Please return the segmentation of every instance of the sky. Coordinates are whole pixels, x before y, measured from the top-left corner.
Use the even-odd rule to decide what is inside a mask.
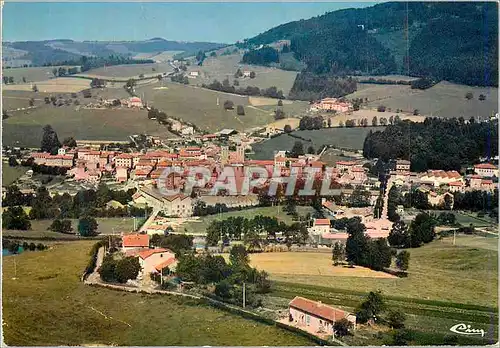
[[[252,37],[277,25],[300,19],[305,19],[343,8],[356,8],[374,5],[374,2],[343,3],[339,2],[317,2],[313,3],[281,2],[235,2],[231,3],[215,2],[192,3],[110,2],[105,3],[85,2],[53,2],[49,3],[39,2],[5,2],[3,9],[3,41],[18,41],[60,39],[72,39],[76,41],[91,40],[141,40],[157,37],[161,37],[168,40],[185,41],[203,41],[225,43],[230,43]]]

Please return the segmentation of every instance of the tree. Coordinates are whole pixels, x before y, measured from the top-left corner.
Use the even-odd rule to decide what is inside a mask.
[[[89,237],[96,236],[99,234],[97,221],[92,217],[84,217],[80,219],[79,220],[78,227],[78,231],[81,236],[85,237]]]
[[[122,283],[126,283],[129,279],[136,279],[142,267],[140,266],[138,257],[125,257],[117,262],[114,271],[115,278],[118,282]]]
[[[133,79],[128,79],[125,86],[126,86],[127,89],[132,89],[135,85],[136,87],[136,81]]]
[[[361,303],[357,313],[361,312],[360,318],[362,319],[361,323],[364,323],[368,320],[372,318],[376,320],[378,319],[378,315],[385,309],[385,304],[380,292],[375,292],[371,291],[368,295],[365,301]]]
[[[374,116],[372,120],[372,126],[374,126],[374,127],[378,125],[378,121],[376,116]]]
[[[55,219],[49,227],[49,230],[56,232],[63,233],[71,233],[72,231],[71,221],[66,219],[66,220]]]
[[[380,112],[384,112],[386,111],[386,107],[384,105],[380,105],[377,107],[377,111]]]
[[[237,108],[237,115],[241,115],[239,116],[245,115],[244,107],[242,105],[238,105]]]
[[[403,271],[407,271],[409,267],[410,254],[409,251],[405,250],[403,250],[398,253],[396,257],[396,265],[399,269]]]
[[[44,100],[45,104],[50,104],[51,102],[49,97],[45,97]]]
[[[280,107],[284,106],[283,105],[283,101],[280,99],[279,98],[277,106],[278,105]]]
[[[230,299],[232,295],[233,286],[226,280],[223,280],[216,284],[214,292],[216,296],[220,297],[224,300]]]
[[[58,139],[57,134],[50,125],[46,125],[43,129],[43,135],[41,143],[41,150],[45,152],[48,152],[52,154],[57,154],[58,150],[61,146],[61,145]]]
[[[8,162],[10,167],[14,167],[18,165],[18,162],[15,156],[10,156]]]
[[[292,130],[291,126],[287,124],[287,125],[284,126],[284,131],[285,133],[289,133],[293,131]]]
[[[27,82],[26,78],[23,76],[22,78],[22,82],[25,83]]]
[[[310,154],[315,154],[315,150],[313,146],[311,145],[310,145],[307,150],[307,153]]]
[[[236,78],[233,82],[234,87],[235,86],[239,86],[239,82]]]
[[[335,265],[337,265],[345,259],[345,248],[343,244],[338,241],[336,241],[332,249],[332,261],[333,259]]]
[[[474,97],[472,92],[468,92],[465,94],[465,98],[468,100],[474,99],[472,98]]]
[[[290,156],[293,158],[297,158],[305,154],[303,146],[303,143],[300,141],[296,141],[290,152]]]
[[[243,245],[235,245],[231,248],[229,258],[231,264],[233,268],[244,268],[248,267],[249,263],[249,258],[248,253],[246,249]]]
[[[482,101],[486,100],[486,96],[484,94],[480,94],[478,98],[481,102]]]
[[[57,68],[53,68],[52,71],[52,72],[55,78],[56,77],[59,75],[57,75],[58,73],[58,69]]]
[[[413,114],[415,116],[419,115],[419,110],[418,109],[414,109]]]
[[[337,336],[342,337],[348,335],[353,327],[353,324],[345,318],[343,318],[334,322],[333,329],[334,331]]]
[[[27,230],[31,229],[31,223],[29,220],[28,216],[22,207],[17,206],[15,207],[10,207],[5,210],[2,214],[2,228],[6,229],[21,230]]]
[[[234,107],[234,103],[231,101],[230,100],[226,100],[223,105],[224,109],[227,110],[232,110]]]
[[[29,100],[29,106],[32,107],[34,106],[34,100],[35,99],[31,98]]]
[[[405,314],[398,310],[392,310],[388,312],[387,320],[388,324],[391,328],[396,329],[400,329],[404,328],[405,324],[404,323],[406,319],[406,318]]]
[[[400,220],[401,221],[396,221],[393,225],[391,230],[388,236],[388,240],[390,245],[396,247],[408,247],[410,244],[410,237],[408,227],[404,222]]]
[[[77,145],[76,140],[72,137],[68,137],[64,139],[62,145],[70,148],[74,148],[78,146]]]
[[[33,92],[35,92],[35,93],[39,91],[39,90],[36,84],[34,84],[32,88]]]
[[[253,71],[251,71],[250,74],[250,78],[252,79],[256,77],[256,73]]]
[[[278,120],[283,119],[287,116],[285,116],[285,112],[281,109],[277,109],[274,116],[275,120]]]
[[[243,74],[240,68],[239,67],[234,75],[235,78],[238,78],[243,76]]]

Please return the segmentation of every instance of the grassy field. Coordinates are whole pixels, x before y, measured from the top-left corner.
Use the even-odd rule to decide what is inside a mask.
[[[487,215],[480,217],[477,216],[477,213],[473,212],[457,211],[453,211],[457,222],[464,226],[469,226],[471,223],[475,227],[487,227],[497,225],[498,221],[496,219],[492,219]],[[428,210],[428,212],[437,215],[439,215],[444,212],[441,210]]]
[[[26,168],[20,167],[12,167],[7,164],[8,163],[3,163],[2,168],[2,186],[8,186],[15,181],[24,174],[27,170]]]
[[[39,91],[43,93],[75,93],[90,88],[90,81],[85,79],[66,77],[61,77],[34,83],[30,83],[7,85],[3,87],[5,91],[32,91],[33,85],[37,86]]]
[[[276,86],[280,90],[287,96],[294,83],[297,72],[292,71],[288,71],[260,66],[253,66],[240,63],[242,56],[241,54],[226,55],[228,56],[209,57],[204,61],[203,66],[192,65],[188,67],[188,72],[193,71],[199,71],[200,77],[189,81],[193,84],[211,83],[216,79],[222,82],[224,79],[228,78],[232,86],[234,79],[234,75],[239,67],[243,71],[254,71],[256,75],[255,79],[245,78],[239,78],[239,87],[254,86],[261,88],[268,88],[272,86]]]
[[[73,106],[55,107],[48,105],[29,111],[13,112],[9,118],[3,121],[3,144],[8,145],[39,147],[43,131],[41,130],[46,124],[50,124],[58,134],[59,140],[69,136],[82,140],[128,140],[129,135],[143,133],[165,137],[174,137],[166,128],[147,118],[147,110],[123,109],[112,110],[106,109],[77,109]]]
[[[88,255],[92,242],[72,242],[55,244],[49,250],[41,252],[27,252],[16,256],[4,257],[3,262],[3,331],[5,343],[9,345],[131,345],[150,346],[161,345],[165,346],[182,345],[310,345],[310,341],[283,330],[248,320],[192,301],[165,296],[126,293],[86,286],[80,282],[79,278],[89,259]]]
[[[184,52],[182,51],[164,51],[160,53],[155,52],[153,53],[138,53],[132,58],[136,59],[151,59],[155,61],[160,61],[165,62],[172,58],[177,54]]]
[[[137,88],[135,89],[139,95],[144,95],[144,99],[153,106],[167,113],[167,115],[177,117],[195,124],[201,129],[209,131],[216,131],[225,128],[233,128],[239,130],[243,130],[264,125],[274,120],[272,111],[268,111],[255,107],[250,107],[247,96],[232,95],[200,88],[173,83],[164,82]],[[233,101],[235,106],[233,110],[224,110],[223,103],[227,100]],[[236,113],[236,105],[243,105],[245,109],[245,115],[239,117]],[[217,98],[219,98],[219,105],[217,105]]]
[[[272,279],[285,282],[314,285],[342,289],[348,291],[362,291],[366,292],[379,289],[387,294],[404,297],[455,302],[487,306],[498,306],[498,258],[497,251],[498,239],[469,236],[458,236],[459,241],[456,246],[452,246],[452,238],[444,238],[419,248],[410,250],[410,261],[409,276],[405,278],[376,279],[370,278],[316,275],[316,271],[312,270],[310,275],[297,274],[292,267],[289,273],[270,274]],[[481,242],[478,242],[479,238],[483,238]]]
[[[47,230],[53,220],[31,220],[32,227],[31,230],[26,231],[8,230],[3,229],[3,236],[23,237],[32,238],[71,238],[76,236],[49,231]],[[119,234],[122,232],[128,232],[133,231],[134,221],[133,223],[133,218],[96,218],[98,225],[98,231],[102,234]],[[76,232],[78,225],[78,219],[71,219],[73,231]]]
[[[255,145],[252,147],[257,155],[253,156],[257,159],[267,159],[272,158],[275,150],[291,150],[296,141],[302,141],[305,150],[312,145],[316,151],[323,145],[328,144],[346,148],[358,149],[362,149],[364,140],[367,134],[371,131],[382,130],[383,127],[357,127],[353,128],[328,128],[317,130],[312,130],[296,131],[291,134],[312,140],[309,142],[284,134]]]
[[[367,268],[361,267],[350,268],[341,266],[332,266],[331,252],[269,252],[265,253],[252,254],[250,257],[251,265],[261,270],[264,270],[274,276],[290,274],[291,269],[295,275],[302,276],[307,276],[312,275],[329,277],[334,276],[357,277],[382,278],[392,278],[396,277],[387,273],[374,271]]]
[[[327,149],[323,154],[320,159],[322,161],[326,163],[327,165],[331,166],[335,166],[336,162],[341,161],[351,161],[356,160],[356,158],[348,156],[345,155],[343,151],[338,150],[334,149]]]
[[[117,65],[93,69],[83,72],[85,73],[78,74],[79,76],[83,76],[105,78],[118,78],[122,79],[129,78],[136,78],[143,73],[144,75],[159,74],[166,72],[172,72],[172,67],[167,63],[149,63],[147,64],[133,64]]]
[[[365,85],[356,92],[346,96],[346,98],[369,98],[368,107],[375,108],[380,105],[384,105],[392,110],[401,109],[408,112],[413,112],[414,109],[418,109],[420,114],[444,117],[458,117],[462,116],[468,120],[471,116],[477,117],[488,118],[493,113],[498,112],[498,88],[477,87],[473,87],[455,84],[447,82],[441,82],[426,90],[422,90],[412,89],[408,86],[402,85]],[[466,92],[472,92],[474,95],[474,99],[468,101],[465,97]],[[482,101],[477,100],[480,94],[486,95],[486,100]]]
[[[283,212],[283,206],[279,210],[278,214],[278,207],[255,207],[257,208],[245,209],[238,211],[233,211],[215,215],[208,215],[199,219],[199,221],[185,223],[180,228],[185,234],[200,234],[205,233],[207,228],[212,221],[226,219],[230,217],[236,217],[241,216],[250,219],[258,215],[277,217],[278,220],[288,224],[293,223],[292,217]],[[314,211],[312,207],[301,206],[297,206],[297,210],[298,214],[304,216]]]
[[[2,94],[2,108],[8,111],[15,110],[19,108],[25,108],[29,107],[29,101],[32,97],[34,100],[34,106],[39,106],[44,104],[44,99],[46,96],[50,97],[51,93],[44,93],[40,92],[36,93],[32,91],[8,90],[3,89]]]
[[[45,81],[54,78],[53,69],[55,68],[59,68],[60,66],[55,67],[39,67],[21,68],[17,68],[3,69],[2,73],[6,76],[13,77],[15,83],[23,83],[22,77],[25,77],[27,82],[34,82]],[[61,66],[67,69],[74,66]],[[2,86],[5,88],[6,86]]]

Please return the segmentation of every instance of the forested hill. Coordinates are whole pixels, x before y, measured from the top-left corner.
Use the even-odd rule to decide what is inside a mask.
[[[242,46],[249,48],[274,42],[278,40],[291,40],[291,49],[296,57],[307,64],[307,70],[314,73],[382,74],[393,73],[409,73],[414,76],[428,77],[473,85],[498,85],[498,19],[497,4],[493,2],[389,2],[362,9],[348,9],[340,10],[306,20],[295,21],[276,27],[243,42]],[[407,59],[407,35],[409,39],[408,46],[410,59]]]

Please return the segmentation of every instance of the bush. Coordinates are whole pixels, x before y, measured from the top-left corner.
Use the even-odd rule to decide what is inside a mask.
[[[341,318],[343,319],[337,320],[334,324],[333,329],[335,333],[335,334],[341,337],[348,335],[353,327],[353,324],[345,318]]]
[[[386,107],[384,105],[380,105],[377,107],[377,111],[380,112],[384,112],[386,111]]]
[[[239,116],[245,115],[244,107],[242,105],[238,105],[237,108],[237,115],[241,115]]]
[[[405,314],[399,311],[393,310],[391,310],[388,315],[387,320],[389,326],[394,329],[400,329],[404,328],[405,324],[404,323],[406,319],[406,318]]]
[[[232,110],[234,107],[234,103],[231,101],[230,100],[226,100],[223,105],[224,109],[227,110]]]

